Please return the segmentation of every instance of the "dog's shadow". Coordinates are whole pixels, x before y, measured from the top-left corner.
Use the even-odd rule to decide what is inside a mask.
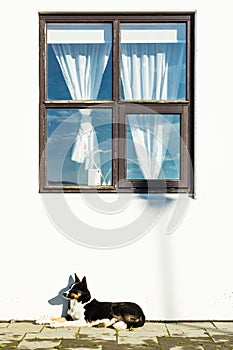
[[[64,300],[63,293],[68,289],[70,285],[74,283],[74,280],[70,274],[67,286],[63,288],[58,292],[57,296],[53,297],[52,299],[48,300],[48,303],[51,305],[62,305],[62,312],[61,316],[64,317],[67,315],[68,308],[69,304],[69,301],[65,299]]]

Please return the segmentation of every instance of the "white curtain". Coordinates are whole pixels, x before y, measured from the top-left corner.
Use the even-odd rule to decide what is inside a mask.
[[[128,115],[127,120],[130,126],[133,142],[139,166],[143,175],[145,179],[157,179],[160,173],[167,149],[167,146],[169,141],[169,137],[171,126],[170,122],[171,118],[170,117],[169,122],[164,115],[146,114],[143,115],[139,114]]]
[[[52,47],[62,72],[65,81],[71,96],[73,100],[96,100],[98,96],[103,75],[110,55],[111,47],[111,43],[104,43],[102,44],[52,44]],[[80,109],[81,115],[80,127],[73,147],[71,159],[78,163],[83,163],[86,159],[85,168],[89,169],[93,168],[94,164],[94,159],[93,159],[95,151],[98,150],[98,143],[95,131],[92,124],[91,115],[91,111],[86,109]],[[99,157],[97,153],[95,160],[95,164],[99,165]]]
[[[183,46],[179,46],[172,44],[121,44],[121,77],[125,100],[158,100],[177,99],[182,73],[182,69],[184,50]],[[139,166],[145,179],[158,179],[168,147],[171,124],[164,116],[152,114],[138,114],[136,115],[129,115],[128,119]]]

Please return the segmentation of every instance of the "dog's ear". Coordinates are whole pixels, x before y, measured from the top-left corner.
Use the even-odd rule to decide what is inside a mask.
[[[82,285],[85,287],[83,288],[87,288],[87,286],[86,277],[84,276],[82,280]]]
[[[80,281],[75,272],[74,274],[75,278],[75,282],[80,283]]]

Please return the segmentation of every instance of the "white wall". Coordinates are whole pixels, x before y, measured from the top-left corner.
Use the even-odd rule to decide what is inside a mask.
[[[233,194],[231,182],[232,170],[232,133],[233,121],[231,108],[232,96],[232,35],[230,1],[223,0],[220,8],[217,2],[212,2],[210,7],[205,1],[134,0],[133,10],[197,10],[196,93],[196,161],[197,199],[167,200],[161,210],[161,199],[154,198],[149,202],[138,196],[130,197],[127,205],[113,215],[89,207],[89,203],[81,195],[66,196],[68,204],[76,217],[87,225],[91,221],[92,227],[109,228],[109,235],[115,235],[117,228],[129,226],[127,237],[136,229],[135,222],[142,220],[142,232],[146,231],[149,221],[153,224],[148,233],[133,243],[114,249],[93,249],[75,243],[68,238],[51,222],[38,188],[38,11],[52,10],[61,11],[77,11],[81,10],[98,11],[104,10],[115,11],[132,10],[132,0],[120,0],[107,3],[103,0],[83,2],[70,0],[8,1],[2,5],[1,34],[1,198],[2,205],[0,264],[1,268],[0,289],[0,319],[34,319],[44,315],[60,315],[63,305],[51,305],[47,302],[67,285],[70,274],[86,275],[92,296],[104,300],[134,300],[142,306],[149,320],[182,320],[233,319],[233,301],[232,248],[233,238],[231,201]],[[177,222],[177,228],[168,234],[167,227],[174,227]],[[84,225],[76,226],[77,233]],[[116,200],[113,195],[109,200]],[[181,207],[188,208],[186,212]]]

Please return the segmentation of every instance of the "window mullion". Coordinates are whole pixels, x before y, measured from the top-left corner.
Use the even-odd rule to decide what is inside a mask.
[[[120,23],[118,19],[113,19],[113,36],[112,40],[113,54],[113,64],[112,68],[113,72],[112,77],[112,86],[113,100],[115,103],[113,110],[113,145],[112,143],[113,151],[113,158],[112,162],[113,172],[113,184],[117,190],[119,182],[119,170],[120,166],[119,153],[119,114],[119,110],[120,90]]]
[[[46,80],[46,23],[44,19],[40,18],[40,26],[39,37],[40,35],[39,42],[39,54],[40,58],[39,67],[39,71],[40,89],[40,104],[44,104],[43,103],[46,98],[46,86],[45,88]]]
[[[113,21],[113,69],[113,82],[112,80],[113,88],[113,100],[115,101],[119,101],[120,99],[120,36],[120,26],[119,19],[118,21],[117,19]]]

